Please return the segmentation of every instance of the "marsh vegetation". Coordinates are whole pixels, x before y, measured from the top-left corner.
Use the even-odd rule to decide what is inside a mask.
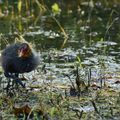
[[[41,62],[39,66],[35,71],[21,75],[22,81],[26,84],[26,88],[24,89],[20,86],[14,85],[7,93],[5,89],[8,81],[4,76],[2,68],[0,65],[0,119],[3,120],[89,120],[120,120],[120,21],[120,4],[119,0],[113,0],[109,1],[103,0],[99,1],[95,0],[46,0],[0,0],[0,54],[6,46],[15,42],[26,41],[30,43],[40,56]]]

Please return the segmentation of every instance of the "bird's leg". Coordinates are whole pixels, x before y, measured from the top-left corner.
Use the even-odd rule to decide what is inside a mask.
[[[16,83],[20,84],[23,88],[25,88],[25,84],[23,84],[19,77],[19,74],[17,73],[15,73],[15,79],[14,79]]]
[[[5,77],[10,78],[14,78],[16,77],[11,74],[7,72],[4,72]]]
[[[8,80],[6,88],[5,88],[8,94],[9,89],[10,91],[11,84],[10,86],[11,78],[11,74],[10,74],[7,72],[4,73],[4,74],[6,78],[7,76]]]
[[[7,94],[9,92],[10,86],[10,78],[8,78],[8,82],[6,88],[5,87]]]
[[[16,83],[20,84],[23,88],[25,88],[25,84],[23,84],[21,80],[19,78],[19,74],[15,73],[14,75],[7,72],[4,73],[5,77],[10,78],[12,78],[15,82]],[[14,85],[14,84],[13,83],[13,85]]]

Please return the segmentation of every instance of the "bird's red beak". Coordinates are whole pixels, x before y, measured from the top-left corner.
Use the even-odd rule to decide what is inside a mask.
[[[18,57],[26,58],[26,57],[30,56],[31,52],[28,48],[27,52],[26,50],[19,50],[18,53]]]
[[[22,50],[18,52],[18,57],[23,57],[24,56],[24,52]]]
[[[23,51],[19,51],[21,52],[18,52],[18,57],[23,57],[24,55]]]
[[[30,56],[31,54],[31,50],[28,44],[25,44],[19,48],[18,51],[18,57],[25,58]]]

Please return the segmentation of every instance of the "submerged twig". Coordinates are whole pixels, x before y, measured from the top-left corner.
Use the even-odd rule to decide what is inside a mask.
[[[73,88],[75,89],[75,86],[69,75],[65,74],[64,74],[67,78],[68,76],[69,81],[70,80],[72,87]]]
[[[78,109],[76,108],[72,108],[72,111],[74,111],[79,119],[80,120],[81,120],[83,114],[83,110]]]
[[[100,114],[96,105],[95,101],[91,100],[91,102],[93,106],[96,113],[100,115]]]
[[[90,86],[91,78],[91,68],[89,68],[88,71],[88,86]]]
[[[54,17],[56,16],[51,15],[51,17],[57,24],[62,32],[63,32],[65,39],[62,45],[62,48],[66,42],[68,38],[68,36],[64,29],[61,25],[59,21]],[[51,12],[47,6],[46,7],[47,9],[50,14],[51,14]]]
[[[81,119],[83,114],[83,110],[76,113],[77,117],[78,115],[79,120]]]
[[[91,102],[93,106],[95,111],[99,116],[102,120],[103,118],[103,116],[101,115],[99,110],[98,109],[94,100],[91,100]]]

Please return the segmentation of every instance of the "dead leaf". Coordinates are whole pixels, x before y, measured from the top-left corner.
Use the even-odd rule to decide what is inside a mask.
[[[25,106],[17,108],[15,107],[13,107],[13,112],[17,118],[18,117],[19,117],[20,114],[25,114],[27,116],[30,114],[31,110],[31,108],[27,105],[25,105]]]
[[[116,80],[118,81],[115,81],[115,84],[120,84],[120,80]]]

